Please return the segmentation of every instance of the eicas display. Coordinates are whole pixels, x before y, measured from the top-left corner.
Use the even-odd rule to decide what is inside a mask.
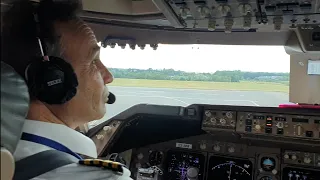
[[[296,168],[291,167],[287,167],[283,169],[282,176],[282,180],[319,180],[320,175],[320,171],[313,170],[309,170]]]
[[[217,156],[211,156],[209,160],[208,175],[208,179],[231,180],[252,180],[253,176],[253,164],[250,160],[244,159],[240,159],[232,158]]]

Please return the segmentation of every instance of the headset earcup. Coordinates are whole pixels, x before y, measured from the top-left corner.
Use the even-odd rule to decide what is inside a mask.
[[[65,103],[70,100],[76,95],[77,91],[78,82],[77,77],[71,65],[62,59],[57,57],[52,56],[49,57],[50,61],[44,61],[38,60],[31,64],[30,65],[26,74],[27,76],[30,93],[34,96],[39,100],[46,103],[51,104],[61,104]]]

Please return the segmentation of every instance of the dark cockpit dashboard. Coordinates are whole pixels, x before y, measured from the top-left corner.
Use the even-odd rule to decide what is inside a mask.
[[[293,109],[266,107],[248,107],[236,106],[202,105],[198,104],[185,107],[141,104],[133,107],[119,114],[108,121],[90,129],[87,134],[96,144],[101,158],[114,153],[119,153],[122,162],[130,169],[132,178],[138,180],[271,180],[319,180],[320,174],[320,114],[319,109],[312,110],[308,109]]]

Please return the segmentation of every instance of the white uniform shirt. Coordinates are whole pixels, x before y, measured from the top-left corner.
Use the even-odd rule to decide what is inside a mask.
[[[23,128],[23,132],[29,133],[47,138],[57,142],[65,146],[71,150],[76,153],[82,154],[93,158],[97,158],[97,152],[96,147],[94,143],[91,139],[80,133],[64,125],[43,122],[31,120],[26,120]],[[113,180],[132,180],[130,177],[131,172],[127,169],[123,167],[124,171],[123,175],[117,174],[110,170],[107,170],[96,167],[91,167],[82,165],[76,164],[70,164],[56,169],[39,176],[33,179],[62,179],[67,180],[71,179],[82,180],[108,179]],[[18,144],[17,148],[14,154],[16,161],[46,150],[52,150],[52,148],[44,145],[24,140],[20,140]]]

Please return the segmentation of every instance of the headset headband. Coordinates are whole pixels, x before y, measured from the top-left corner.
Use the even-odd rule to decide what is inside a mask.
[[[43,45],[46,45],[42,43],[41,38],[41,26],[39,20],[38,14],[36,12],[32,15],[34,16],[34,20],[36,25],[36,29],[37,37],[36,37],[38,41],[39,46],[42,58],[43,58],[43,61],[49,61],[49,57],[46,52],[46,48],[43,48]]]

